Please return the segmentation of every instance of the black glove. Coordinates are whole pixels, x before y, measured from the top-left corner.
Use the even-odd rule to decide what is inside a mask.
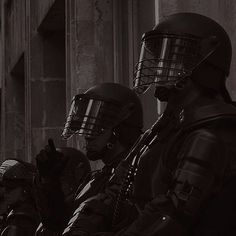
[[[56,151],[56,149],[54,143],[52,139],[49,139],[48,141],[48,145],[46,145],[44,149],[42,149],[38,155],[36,157],[36,163],[39,174],[41,178],[59,178],[66,164],[66,157],[60,152]]]

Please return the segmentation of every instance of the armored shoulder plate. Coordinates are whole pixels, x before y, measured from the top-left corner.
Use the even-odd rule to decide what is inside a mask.
[[[229,121],[236,122],[236,108],[234,105],[223,103],[216,103],[218,104],[213,104],[200,107],[194,110],[182,110],[179,115],[179,121],[184,127],[184,129],[189,129],[197,127],[205,126],[208,123],[210,123],[218,121],[222,122]]]

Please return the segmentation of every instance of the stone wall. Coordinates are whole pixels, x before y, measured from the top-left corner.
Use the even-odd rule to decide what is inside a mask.
[[[65,4],[64,0],[46,0],[42,1],[16,0],[6,0],[1,2],[1,35],[3,51],[1,59],[2,91],[1,122],[1,159],[10,158],[19,158],[33,162],[36,155],[43,146],[47,144],[47,139],[52,136],[58,146],[67,145],[60,137],[65,119],[66,109],[65,52]]]
[[[2,96],[1,109],[1,145],[2,159],[9,157],[18,157],[28,160],[33,160],[37,152],[46,144],[49,137],[54,137],[57,146],[67,145],[83,149],[83,140],[79,138],[73,138],[66,143],[60,136],[70,104],[72,97],[77,93],[83,92],[91,86],[103,82],[115,82],[132,87],[133,72],[135,64],[138,60],[142,34],[150,29],[162,18],[171,13],[185,11],[197,12],[213,18],[225,27],[231,38],[234,52],[236,36],[234,32],[235,21],[234,16],[236,3],[232,0],[225,1],[221,0],[146,0],[105,0],[37,0],[33,1],[27,0],[1,0],[1,46],[2,50],[1,59]],[[153,97],[153,90],[140,97],[144,108],[145,129],[151,126],[157,116],[157,102]],[[232,96],[236,100],[236,85],[234,78],[236,70],[234,53],[231,71],[228,85]]]

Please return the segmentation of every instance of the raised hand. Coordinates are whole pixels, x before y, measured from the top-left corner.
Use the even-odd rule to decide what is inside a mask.
[[[54,143],[52,139],[49,139],[48,141],[48,145],[45,146],[44,149],[42,149],[36,157],[36,163],[39,174],[42,178],[57,178],[60,176],[63,169],[65,165],[66,159],[62,153],[57,151],[55,147]]]

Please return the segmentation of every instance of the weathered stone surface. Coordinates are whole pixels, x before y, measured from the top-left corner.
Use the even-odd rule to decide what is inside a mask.
[[[32,29],[33,33],[35,31],[37,31],[37,29],[42,22],[45,17],[50,9],[53,5],[55,1],[64,1],[62,0],[37,0],[35,1],[31,1],[31,15],[33,16],[31,19]]]
[[[78,13],[76,17],[76,40],[75,38],[76,52],[71,52],[73,56],[75,65],[74,84],[76,88],[84,89],[88,88],[97,83],[105,81],[113,81],[113,54],[112,50],[113,46],[112,12],[112,1],[103,1],[99,0],[93,1],[89,0],[85,2],[83,1],[78,1],[76,5],[76,9]]]
[[[31,62],[32,66],[30,67],[31,71],[31,80],[46,80],[49,78],[55,78],[58,80],[64,80],[65,74],[65,38],[63,32],[53,32],[53,33],[45,35],[38,34],[32,38],[31,43],[31,55],[32,53]]]
[[[44,68],[43,78],[53,78],[65,80],[65,39],[64,32],[53,32],[43,37],[43,59],[42,63]]]
[[[34,81],[31,83],[32,93],[32,101],[31,105],[32,105],[31,109],[32,113],[32,127],[53,127],[62,126],[65,121],[66,112],[65,101],[65,82],[57,81]]]
[[[5,140],[6,140],[5,145],[5,154],[4,158],[16,158],[25,159],[25,150],[24,152],[25,146],[25,142],[24,131],[25,127],[24,122],[24,114],[15,112],[8,112],[10,113],[6,113],[6,131],[7,129]]]
[[[30,45],[31,53],[31,65],[35,65],[34,66],[30,66],[30,80],[44,79],[43,78],[44,69],[43,65],[45,65],[41,62],[43,62],[43,54],[42,52],[44,51],[43,46],[43,39],[42,35],[38,34],[32,37]]]
[[[18,154],[23,146],[28,160],[45,145],[47,138],[55,136],[56,140],[60,143],[60,133],[73,95],[83,92],[90,87],[101,82],[110,82],[114,81],[127,85],[131,84],[133,70],[131,60],[137,60],[139,48],[135,47],[140,43],[140,38],[135,36],[140,35],[152,26],[154,7],[154,2],[141,0],[129,2],[125,0],[117,2],[113,0],[68,0],[45,0],[29,1],[11,0],[15,10],[12,14],[6,17],[6,26],[11,22],[11,28],[6,28],[6,35],[5,42],[7,46],[5,62],[6,70],[4,93],[6,99],[4,109],[9,115],[3,122],[6,128],[2,137],[7,145],[3,147],[6,153]],[[53,18],[55,11],[51,11],[53,6],[63,5],[63,1],[67,4],[66,20],[67,32],[55,31],[65,27],[55,27],[56,22],[63,22],[61,13]],[[15,66],[19,56],[24,55],[23,66],[23,74],[21,79],[11,78],[10,74],[11,64]],[[150,118],[155,112],[155,101],[149,96],[148,100],[143,98],[144,104],[148,104],[145,115]],[[68,142],[77,147],[83,148],[83,141],[77,137]],[[16,121],[10,113],[17,117],[23,126],[18,130]],[[23,8],[21,12],[23,17],[19,17],[18,7],[20,3]],[[118,58],[119,62],[115,63],[113,58]],[[149,127],[151,120],[146,118]],[[120,72],[114,77],[115,70]],[[153,14],[147,14],[151,9]],[[24,140],[25,146],[20,145]],[[138,3],[137,8],[133,6]],[[115,9],[116,5],[120,9]],[[129,16],[130,11],[133,15]]]
[[[13,1],[8,1],[8,5],[5,5],[6,9],[8,9],[8,12],[5,12],[6,16],[4,20],[5,26],[5,33],[8,37],[8,40],[5,41],[5,45],[8,52],[6,56],[8,69],[11,70],[22,54],[25,49],[25,41],[26,37],[25,33],[26,25],[25,26],[26,12],[25,6],[26,4],[26,0],[15,0]],[[2,3],[0,2],[2,4],[3,4],[3,0]]]
[[[4,132],[1,138],[5,140],[5,150],[6,156],[16,156],[23,157],[26,149],[29,161],[46,144],[49,137],[54,137],[57,145],[67,145],[60,137],[72,96],[83,92],[90,87],[101,82],[115,81],[127,85],[132,83],[133,64],[137,62],[139,54],[141,35],[153,27],[155,18],[159,20],[169,14],[182,11],[192,11],[211,17],[220,23],[231,36],[233,48],[233,60],[228,84],[232,97],[236,100],[236,83],[234,79],[236,72],[235,44],[236,38],[235,24],[236,2],[232,0],[223,1],[219,0],[151,0],[147,1],[139,0],[135,1],[119,0],[66,0],[67,8],[66,17],[66,32],[47,32],[37,32],[39,26],[46,19],[45,17],[54,3],[62,0],[44,0],[30,1],[30,8],[23,9],[18,12],[23,6],[28,6],[29,1],[17,0],[12,0],[13,12],[7,16],[4,22],[6,26],[6,36],[5,41],[6,45],[4,67],[5,71],[3,75],[4,81],[3,93],[5,97],[3,120]],[[145,128],[149,127],[156,118],[157,105],[151,90],[141,97],[144,107]],[[10,71],[16,65],[18,60],[24,54],[24,61],[23,66],[26,70],[21,78],[15,76],[11,78]],[[68,144],[83,149],[83,142],[79,137],[71,139]],[[30,17],[30,23],[25,20],[26,15]],[[26,27],[24,22],[28,22]]]

